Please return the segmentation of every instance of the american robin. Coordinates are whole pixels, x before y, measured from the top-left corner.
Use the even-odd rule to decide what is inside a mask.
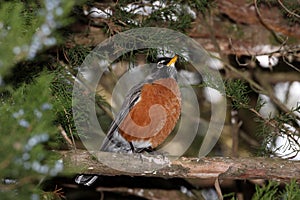
[[[168,136],[174,128],[179,118],[181,111],[181,99],[179,87],[177,81],[177,71],[175,66],[178,56],[176,55],[172,58],[163,58],[158,61],[151,74],[146,77],[144,81],[132,87],[128,92],[120,110],[115,119],[112,123],[100,149],[102,151],[129,153],[139,153],[145,150],[152,150],[162,143]],[[98,175],[77,175],[75,182],[83,185],[90,186],[98,179]]]
[[[179,87],[177,81],[177,71],[175,66],[178,56],[176,55],[172,58],[163,58],[159,60],[150,75],[147,76],[144,81],[132,87],[128,92],[120,110],[115,119],[112,123],[107,135],[100,149],[102,151],[132,153],[138,153],[147,150],[152,150],[165,141],[165,140],[174,128],[179,118],[181,110],[181,99]]]

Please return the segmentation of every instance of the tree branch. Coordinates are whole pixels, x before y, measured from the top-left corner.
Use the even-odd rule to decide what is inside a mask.
[[[92,153],[93,155],[86,151],[82,150],[77,150],[76,153],[73,151],[61,151],[59,152],[64,159],[65,167],[72,172],[78,173],[89,174],[109,175],[114,176],[118,175],[139,176],[153,177],[176,178],[190,178],[208,180],[213,180],[217,179],[226,180],[262,179],[273,180],[283,182],[288,182],[293,179],[296,179],[300,183],[300,162],[296,161],[291,161],[280,159],[256,157],[246,158],[226,158],[220,157],[190,158],[183,157],[168,163],[164,163],[164,167],[153,171],[143,171],[136,173],[130,172],[133,168],[142,169],[146,166],[155,169],[160,165],[156,162],[149,162],[148,160],[154,161],[159,156],[146,156],[122,154],[103,152]],[[116,170],[109,167],[110,166],[118,166],[118,168],[122,168],[122,170]],[[95,157],[101,158],[101,162],[98,162]]]

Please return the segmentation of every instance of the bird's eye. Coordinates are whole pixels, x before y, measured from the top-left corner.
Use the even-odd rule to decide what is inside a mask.
[[[162,68],[165,64],[166,60],[161,60],[157,62],[157,66],[158,68]]]
[[[161,68],[164,67],[164,64],[159,62],[158,61],[157,68]]]

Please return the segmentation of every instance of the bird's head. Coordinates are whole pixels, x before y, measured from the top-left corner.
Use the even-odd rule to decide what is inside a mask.
[[[169,58],[164,57],[159,59],[157,63],[159,67],[160,66],[175,67],[175,64],[178,58],[178,57],[177,55],[173,56],[175,57]]]

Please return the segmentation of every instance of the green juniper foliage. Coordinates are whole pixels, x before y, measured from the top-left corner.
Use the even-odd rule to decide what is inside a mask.
[[[269,182],[265,185],[261,187],[257,185],[256,186],[256,191],[252,199],[253,200],[270,200],[268,199],[277,200],[283,199],[286,200],[296,200],[300,198],[300,190],[299,186],[294,179],[290,183],[286,184],[283,190],[280,190],[279,183],[272,181]]]
[[[215,1],[201,0],[188,0],[187,2],[189,6],[190,6],[203,14],[204,14],[208,11],[210,7],[214,6]],[[184,1],[179,1],[182,2],[186,2]]]
[[[71,10],[74,5],[74,1],[58,0],[45,0],[41,1],[0,1],[0,95],[1,99],[0,104],[0,138],[2,142],[0,148],[1,159],[0,161],[1,199],[40,199],[40,197],[46,199],[39,187],[39,183],[47,176],[55,176],[63,170],[63,164],[59,157],[48,150],[57,144],[55,138],[58,131],[55,122],[58,110],[57,101],[54,91],[50,89],[50,85],[53,85],[52,89],[56,89],[56,85],[52,83],[55,74],[43,73],[41,74],[29,73],[43,67],[39,66],[27,66],[25,61],[29,60],[33,61],[41,51],[54,45],[58,44],[60,40],[56,32],[56,30],[66,25],[71,20],[68,16]],[[13,84],[19,80],[13,80],[14,74],[16,71],[21,74],[23,73],[24,79],[30,80],[23,83]],[[7,80],[8,73],[12,78]],[[62,90],[62,84],[58,87]],[[68,99],[67,93],[63,93]],[[32,74],[38,77],[31,77]],[[65,90],[69,89],[64,85]],[[62,95],[58,97],[62,100]]]
[[[64,130],[68,133],[70,138],[76,136],[76,131],[73,118],[72,115],[72,98],[73,82],[72,75],[66,73],[64,69],[61,68],[63,67],[58,67],[53,73],[55,76],[52,81],[50,85],[51,92],[55,100],[53,103],[54,110],[56,118],[55,120],[55,124],[60,125],[61,125]],[[66,142],[62,138],[61,134],[57,133],[57,144],[59,144],[63,141]]]
[[[164,8],[161,8],[155,11],[147,18],[142,22],[142,26],[156,26],[154,25],[158,23],[156,22],[161,22],[161,24],[165,24],[167,28],[168,28],[184,32],[190,27],[192,20],[191,16],[184,10],[178,9],[178,7],[173,5],[171,5]]]
[[[278,189],[279,183],[275,182],[269,182],[269,183],[262,187],[261,187],[258,185],[255,186],[256,190],[256,191],[252,199],[253,200],[266,200],[275,199],[276,197],[277,192],[278,194]]]
[[[292,180],[290,183],[285,186],[285,190],[281,192],[281,198],[285,200],[293,200],[300,199],[300,188],[297,182],[295,181],[297,180]]]
[[[71,21],[67,16],[70,12],[74,4],[74,1],[60,0],[51,1],[49,0],[45,0],[37,4],[36,1],[27,1],[23,2],[17,1],[6,1],[0,3],[0,74],[2,75],[8,72],[9,68],[13,66],[18,62],[25,59],[33,59],[38,53],[40,51],[46,47],[50,47],[57,44],[58,38],[56,37],[55,30],[62,27]]]
[[[277,112],[272,117],[271,113],[267,118],[263,119],[259,117],[256,117],[255,121],[258,123],[257,132],[256,131],[257,136],[262,138],[263,142],[260,149],[257,153],[260,155],[268,156],[272,155],[276,155],[276,150],[278,149],[293,150],[293,153],[290,155],[285,155],[285,157],[293,158],[295,156],[299,153],[299,143],[297,138],[298,133],[296,128],[297,126],[297,121],[295,113],[299,112],[300,110],[299,106],[295,106],[297,107],[291,109],[290,113],[281,112]],[[276,147],[275,142],[278,137],[286,138],[287,141],[279,146],[272,150],[270,147]],[[255,109],[258,110],[266,103],[259,99],[258,99],[257,105]]]
[[[293,136],[297,135],[297,129],[292,127],[297,127],[297,121],[295,113],[299,112],[299,105],[291,109],[289,113],[281,112],[276,112],[271,118],[271,114],[268,118],[264,118],[259,114],[259,110],[265,105],[265,102],[258,98],[255,108],[248,104],[250,100],[249,95],[251,90],[248,86],[245,81],[237,79],[238,80],[229,80],[225,81],[225,87],[226,95],[231,101],[231,105],[233,109],[237,110],[242,109],[246,109],[250,110],[256,114],[255,121],[258,125],[256,135],[263,140],[261,147],[258,149],[257,154],[266,156],[275,155],[276,157],[276,151],[280,148],[287,150],[292,150],[295,152],[290,155],[286,155],[286,157],[293,158],[299,150],[299,141],[298,143],[296,137]],[[273,148],[277,137],[281,137],[285,138],[287,135],[287,143],[279,147]]]
[[[235,80],[229,80],[225,82],[225,88],[227,97],[229,97],[232,101],[232,105],[233,109],[247,108],[248,107],[249,99],[248,93],[250,92],[248,87],[246,84],[246,82],[239,79]]]
[[[292,180],[291,182],[286,184],[284,188],[280,188],[280,187],[279,183],[272,181],[268,182],[266,185],[262,186],[256,185],[255,188],[255,192],[251,200],[298,200],[300,197],[300,188],[296,181],[297,180]],[[227,198],[232,200],[236,200],[237,199],[235,193],[231,193],[227,194],[224,194],[223,198]]]
[[[140,1],[134,1],[120,0],[113,9],[113,14],[110,18],[110,22],[113,22],[114,26],[110,23],[105,23],[105,32],[109,35],[114,35],[120,31],[124,31],[132,28],[143,27],[152,27],[156,26],[169,28],[170,29],[177,30],[182,32],[186,32],[191,26],[193,16],[189,12],[188,14],[187,5],[199,12],[203,13],[209,8],[212,3],[204,0],[192,1],[183,1],[179,0],[175,1],[161,1],[157,5],[157,1],[150,1],[147,3]],[[147,6],[147,8],[153,11],[146,14],[142,14],[136,10],[145,7],[143,6]],[[129,3],[133,7],[127,7]]]
[[[33,195],[36,189],[36,184],[46,176],[55,176],[63,170],[63,166],[62,161],[57,158],[54,154],[46,149],[52,146],[51,136],[58,130],[53,122],[55,116],[53,112],[52,95],[49,86],[53,76],[44,74],[39,77],[31,84],[25,84],[13,92],[10,97],[2,100],[0,107],[0,118],[1,124],[0,128],[1,138],[0,152],[1,156],[0,167],[2,181],[10,180],[14,183],[1,186],[7,189],[1,191],[1,199],[15,199],[17,194],[18,199],[28,199],[28,196]]]
[[[91,48],[86,46],[75,44],[75,46],[73,48],[69,49],[67,49],[66,54],[69,64],[74,68],[80,66],[83,62],[87,55],[91,52]],[[73,75],[75,75],[77,74],[76,70]]]

